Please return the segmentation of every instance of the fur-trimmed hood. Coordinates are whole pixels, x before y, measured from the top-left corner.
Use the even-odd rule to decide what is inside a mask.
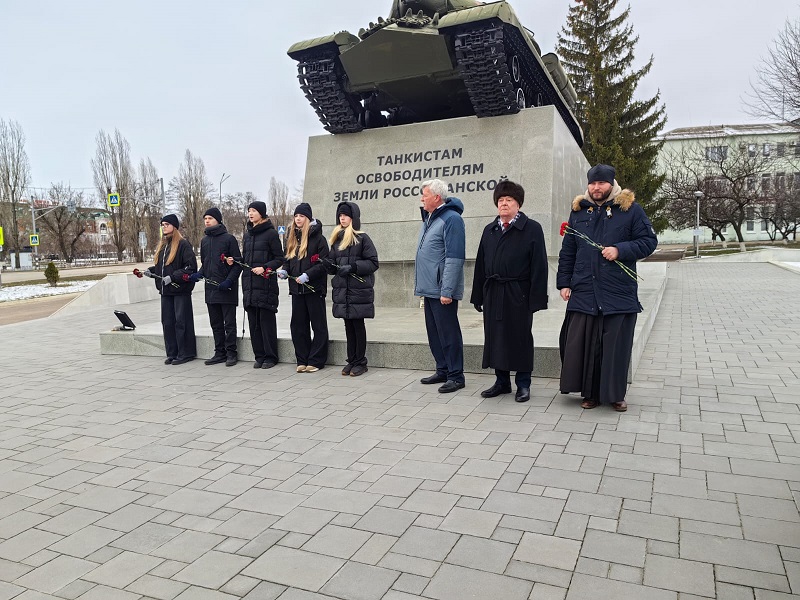
[[[623,211],[627,211],[632,206],[635,201],[635,195],[633,191],[629,189],[622,189],[615,179],[615,181],[609,199]],[[572,211],[579,211],[582,206],[582,202],[594,204],[590,197],[587,189],[585,193],[575,197],[572,203]]]

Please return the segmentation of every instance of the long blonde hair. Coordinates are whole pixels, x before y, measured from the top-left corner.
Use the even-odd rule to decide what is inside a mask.
[[[157,262],[159,256],[164,248],[165,245],[170,244],[170,250],[167,258],[164,263],[164,265],[168,265],[172,263],[177,254],[180,241],[184,239],[179,231],[176,227],[170,236],[162,235],[158,245],[155,251],[156,261]]]
[[[298,245],[296,232],[297,228],[294,221],[291,222],[287,236],[285,257],[288,259],[296,258],[301,259],[305,257],[307,252],[309,233],[311,224],[310,220],[306,219],[304,224],[301,229],[301,239]]]
[[[344,250],[353,245],[360,243],[360,239],[356,236],[362,232],[353,228],[352,222],[346,227],[342,227],[340,224],[335,227],[329,239],[329,246],[332,248],[341,232],[342,234],[342,238],[337,249]]]

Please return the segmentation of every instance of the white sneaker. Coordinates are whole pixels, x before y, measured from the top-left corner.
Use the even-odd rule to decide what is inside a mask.
[[[297,374],[298,373],[301,373],[306,372],[307,367],[304,365],[298,365],[296,369]]]
[[[307,373],[311,373],[319,371],[319,368],[310,365],[305,367],[305,372]]]

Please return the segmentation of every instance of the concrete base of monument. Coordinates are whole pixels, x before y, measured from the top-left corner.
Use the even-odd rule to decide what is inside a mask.
[[[435,368],[427,341],[423,312],[418,306],[414,308],[376,307],[376,319],[367,320],[368,358],[369,366],[431,371]],[[160,302],[156,300],[136,304],[130,307],[117,307],[127,311],[137,325],[136,331],[111,331],[100,334],[101,354],[107,354],[164,357],[164,347],[159,315]],[[559,378],[561,365],[558,344],[559,335],[564,316],[565,304],[560,300],[550,302],[550,309],[535,314],[533,329],[535,348],[534,377]],[[637,321],[630,377],[634,373],[639,363],[662,298],[666,281],[666,263],[642,263],[644,281],[640,285],[640,299],[645,309]],[[469,303],[463,303],[459,311],[464,347],[465,371],[471,373],[492,372],[481,368],[483,348],[483,318]],[[281,286],[283,293],[278,317],[279,355],[281,362],[295,363],[294,352],[290,336],[290,301],[285,286]],[[195,293],[194,300],[198,357],[207,358],[213,355],[213,340],[201,294]],[[329,309],[328,323],[330,340],[328,364],[337,367],[344,365],[346,357],[346,342],[342,320],[331,318]],[[248,332],[238,343],[239,361],[253,361],[253,355]],[[237,311],[238,328],[242,329],[243,309]]]

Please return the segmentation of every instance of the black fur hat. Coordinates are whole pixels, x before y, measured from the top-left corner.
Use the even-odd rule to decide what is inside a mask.
[[[495,205],[497,206],[499,198],[506,196],[514,198],[518,203],[521,208],[523,206],[525,193],[522,186],[509,180],[501,180],[494,189],[494,196],[493,196]]]

